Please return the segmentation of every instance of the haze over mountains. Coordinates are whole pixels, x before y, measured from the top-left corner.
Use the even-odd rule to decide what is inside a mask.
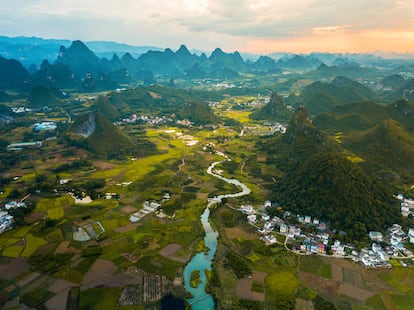
[[[155,82],[154,76],[169,78],[193,79],[212,78],[228,79],[237,78],[241,74],[279,74],[293,70],[303,70],[309,78],[315,79],[326,78],[334,78],[339,75],[351,78],[366,78],[380,74],[384,78],[382,87],[394,89],[404,86],[404,72],[411,72],[413,63],[406,59],[384,59],[373,55],[314,53],[308,55],[280,54],[256,57],[254,61],[250,58],[245,60],[239,52],[227,53],[217,47],[209,56],[205,53],[197,54],[193,53],[183,44],[176,52],[168,48],[164,50],[153,47],[138,47],[110,42],[90,42],[86,44],[80,41],[56,40],[47,40],[36,38],[14,38],[0,37],[0,64],[3,74],[0,78],[0,87],[4,89],[23,89],[37,84],[60,88],[80,88],[84,90],[103,89],[114,89],[120,85],[140,81],[145,84],[151,84]]]

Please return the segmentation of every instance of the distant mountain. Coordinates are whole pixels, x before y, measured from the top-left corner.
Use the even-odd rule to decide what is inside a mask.
[[[279,67],[288,68],[297,68],[295,69],[302,68],[302,69],[309,68],[314,68],[318,66],[322,63],[319,59],[309,56],[294,55],[293,57],[286,60],[280,60],[276,63]]]
[[[394,91],[393,91],[386,97],[392,100],[397,100],[403,98],[405,98],[411,101],[414,101],[414,78],[411,79],[407,80],[406,80],[403,85]]]
[[[15,59],[19,61],[28,69],[32,64],[39,66],[45,58],[51,63],[55,61],[61,46],[69,47],[73,43],[69,40],[61,39],[47,39],[32,37],[16,37],[12,38],[3,36],[0,36],[0,56],[10,59]],[[106,41],[91,41],[85,43],[97,56],[101,58],[105,57],[109,59],[111,58],[113,54],[123,55],[125,53],[131,53],[135,58],[151,50],[162,50],[161,48],[152,46],[137,46],[114,42]]]
[[[6,90],[10,89],[11,90],[27,90],[30,84],[30,75],[20,62],[12,59],[10,60],[4,58],[0,56],[0,89]]]
[[[63,88],[74,88],[79,85],[80,80],[76,79],[74,74],[70,68],[66,65],[62,63],[51,64],[46,60],[44,60],[41,65],[39,70],[32,75],[32,80],[35,85],[40,85],[52,87]]]
[[[277,65],[275,60],[267,56],[261,56],[251,65],[251,69],[255,71],[261,71],[265,73],[281,73],[281,70]]]
[[[302,104],[306,106],[313,115],[323,112],[330,111],[338,104],[341,104],[360,101],[375,101],[379,99],[378,95],[370,88],[349,78],[339,76],[332,80],[332,82],[328,83],[317,81],[310,84],[304,87],[300,95],[301,96],[291,95],[287,101],[295,106]]]
[[[389,91],[401,88],[404,84],[406,81],[403,76],[402,76],[398,74],[393,74],[391,75],[386,77],[382,79],[380,83],[382,86],[383,90],[387,90]]]
[[[33,37],[17,37],[13,38],[2,36],[0,36],[0,55],[9,59],[15,59],[22,63],[27,69],[33,64],[39,66],[42,62],[45,59],[52,63],[55,60],[60,46],[69,46],[71,42],[70,40],[61,40],[45,39]]]
[[[231,54],[230,54],[223,52],[220,48],[216,48],[213,52],[208,59],[211,63],[212,61],[212,66],[211,70],[214,71],[221,68],[226,67],[230,69],[238,72],[242,72],[246,70],[247,66],[240,54],[241,53],[235,52]]]
[[[63,64],[67,66],[80,78],[86,77],[87,73],[91,73],[96,76],[106,71],[103,67],[100,60],[83,42],[79,41],[74,41],[68,49],[61,45],[56,61],[57,65],[59,63]]]
[[[109,41],[89,41],[85,43],[97,56],[101,58],[105,57],[109,59],[115,54],[119,56],[124,54],[129,53],[135,57],[139,57],[140,55],[145,53],[151,50],[154,51],[159,51],[163,50],[162,48],[153,46],[137,46],[121,43]]]
[[[288,121],[291,117],[292,113],[287,107],[282,97],[275,92],[271,96],[270,101],[258,110],[251,115],[251,119],[262,120],[268,120],[284,122]]]
[[[379,75],[378,69],[370,67],[362,67],[355,62],[349,63],[343,63],[339,65],[327,65],[324,63],[320,64],[315,70],[309,73],[310,77],[317,79],[328,78],[333,78],[337,76],[343,76],[351,79],[364,78],[369,79]]]

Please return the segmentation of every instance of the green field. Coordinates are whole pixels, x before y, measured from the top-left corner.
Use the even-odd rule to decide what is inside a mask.
[[[266,296],[266,300],[277,300],[279,296],[294,296],[298,285],[298,281],[294,273],[289,271],[278,271],[268,275],[265,280]]]
[[[26,243],[25,246],[22,256],[26,257],[30,257],[40,246],[47,244],[47,242],[42,238],[33,236],[33,235],[29,233],[29,234],[26,235],[25,242]]]

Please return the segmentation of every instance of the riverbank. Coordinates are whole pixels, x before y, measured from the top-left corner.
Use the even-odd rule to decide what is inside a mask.
[[[217,249],[218,239],[218,232],[214,231],[208,220],[210,213],[210,207],[217,203],[219,203],[225,198],[231,198],[238,197],[250,194],[251,190],[247,186],[236,179],[229,179],[224,177],[214,170],[217,165],[224,161],[215,161],[207,169],[207,173],[226,182],[226,183],[236,185],[243,190],[239,192],[219,195],[209,199],[207,206],[200,219],[206,235],[204,239],[205,244],[208,249],[207,253],[205,252],[196,254],[186,266],[183,273],[185,288],[193,297],[187,301],[193,310],[211,310],[215,309],[215,303],[213,297],[205,291],[207,280],[205,269],[207,272],[211,271],[213,260]],[[195,272],[199,275],[198,287],[193,287],[191,279]],[[231,160],[223,154],[218,154],[229,160]]]

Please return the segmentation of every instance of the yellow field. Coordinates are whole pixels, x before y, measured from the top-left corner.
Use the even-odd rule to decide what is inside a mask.
[[[2,254],[4,256],[15,258],[21,257],[20,256],[21,251],[22,253],[23,247],[23,246],[10,246],[4,250]]]
[[[47,244],[47,242],[42,238],[36,237],[29,233],[29,234],[26,235],[26,243],[22,256],[26,257],[30,257],[40,246]]]
[[[62,218],[64,215],[64,211],[62,207],[55,207],[57,208],[52,208],[47,210],[48,217],[53,220]]]
[[[224,111],[223,116],[234,119],[235,120],[240,122],[241,123],[247,123],[250,121],[249,117],[252,112],[248,111],[229,110],[225,110],[227,111]]]

